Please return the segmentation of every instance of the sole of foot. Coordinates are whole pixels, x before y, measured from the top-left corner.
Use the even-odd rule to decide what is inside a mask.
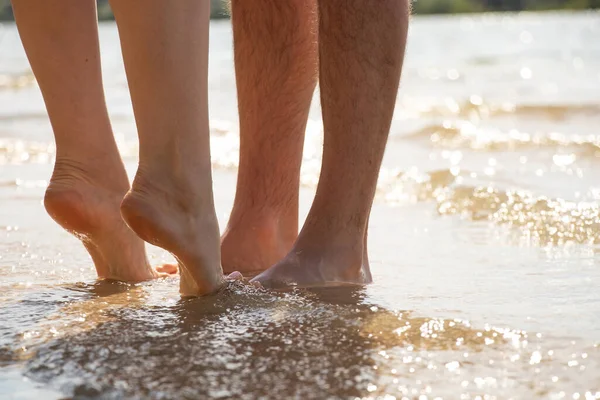
[[[153,179],[137,175],[131,188],[121,203],[121,215],[129,227],[144,241],[162,248],[171,253],[177,260],[181,276],[180,289],[181,296],[204,296],[218,291],[225,283],[220,261],[218,223],[213,209],[202,213],[202,202],[194,200],[192,195],[185,190],[176,190],[170,186],[170,180],[157,177]],[[178,197],[173,193],[185,193],[185,196]]]
[[[139,282],[171,275],[177,273],[177,266],[168,264],[153,269],[149,264],[146,255],[144,242],[131,231],[122,220],[119,209],[120,203],[125,190],[117,190],[89,177],[80,166],[66,165],[57,162],[54,173],[46,192],[44,200],[45,207],[50,216],[62,227],[80,239],[92,258],[98,274],[98,278],[128,282]]]
[[[357,254],[352,248],[327,247],[304,249],[296,246],[284,259],[254,278],[251,282],[260,285],[265,288],[272,289],[306,288],[315,287],[348,286],[357,286],[372,283],[372,278],[367,258]]]

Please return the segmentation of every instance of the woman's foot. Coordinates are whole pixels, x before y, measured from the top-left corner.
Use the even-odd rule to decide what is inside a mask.
[[[173,265],[164,265],[155,269],[149,265],[146,255],[144,243],[124,224],[119,211],[120,202],[128,189],[127,177],[120,162],[102,162],[97,158],[93,167],[89,167],[82,162],[58,159],[44,199],[44,204],[49,214],[58,224],[81,240],[94,262],[99,278],[131,282],[143,281],[177,273],[177,267]]]
[[[171,175],[171,169],[162,170],[158,173],[142,172],[143,168],[139,169],[129,192],[123,200],[121,206],[121,214],[128,225],[141,239],[168,251],[178,260],[181,278],[180,291],[183,296],[200,296],[216,292],[225,282],[220,262],[219,233],[218,223],[216,218],[210,185],[203,192],[194,182]]]

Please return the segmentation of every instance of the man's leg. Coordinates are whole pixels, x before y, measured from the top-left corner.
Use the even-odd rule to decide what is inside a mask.
[[[168,2],[163,0],[113,0],[111,4],[117,21],[139,137],[140,147],[139,167],[130,191],[123,200],[121,212],[128,225],[144,240],[167,250],[175,256],[181,267],[181,292],[185,295],[202,295],[216,291],[224,282],[220,261],[219,229],[214,208],[209,141],[207,77],[208,67],[209,0],[180,0]]]
[[[331,283],[368,283],[371,279],[365,245],[369,214],[374,196],[379,171],[391,123],[398,87],[406,40],[409,14],[409,0],[319,0],[319,41],[321,98],[325,133],[323,163],[316,196],[306,221],[293,248],[285,259],[255,279],[267,287],[284,284],[315,285]]]
[[[92,257],[99,277],[127,281],[140,281],[157,277],[158,273],[149,266],[145,253],[144,244],[122,221],[119,210],[120,202],[129,188],[129,182],[114,139],[106,107],[102,84],[95,0],[40,0],[34,1],[12,0],[18,28],[28,57],[44,98],[56,141],[57,153],[53,174],[45,196],[45,206],[49,213],[60,225],[80,238]]]
[[[311,101],[317,78],[317,13],[315,0],[233,0],[231,4],[240,125],[240,158],[236,197],[228,225],[222,239],[222,256],[224,271],[259,272],[271,266],[285,256],[292,246],[298,234],[298,212],[299,178],[306,124]]]

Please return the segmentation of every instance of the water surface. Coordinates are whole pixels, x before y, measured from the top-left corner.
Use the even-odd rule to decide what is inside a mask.
[[[600,399],[600,208],[600,131],[600,13],[528,13],[413,18],[399,97],[371,221],[370,250],[375,283],[364,289],[335,289],[273,293],[235,285],[216,297],[181,301],[175,278],[133,286],[95,282],[92,262],[77,241],[58,228],[44,212],[41,201],[51,171],[55,150],[45,109],[13,24],[0,26],[0,398],[163,399],[230,398],[545,399]],[[230,24],[226,21],[211,23],[210,100],[217,211],[223,228],[233,199],[238,143]],[[100,28],[107,99],[127,169],[134,173],[137,155],[136,134],[115,25],[102,23]],[[302,175],[301,215],[307,213],[318,175],[322,137],[322,126],[317,93],[311,112]],[[157,263],[170,259],[161,250],[151,248],[152,260]]]

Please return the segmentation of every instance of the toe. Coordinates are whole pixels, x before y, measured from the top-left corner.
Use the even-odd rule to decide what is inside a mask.
[[[234,281],[240,281],[244,279],[243,275],[240,272],[236,271],[234,272],[233,272],[226,277],[227,280]]]
[[[160,274],[170,275],[174,275],[178,273],[178,266],[174,264],[163,264],[165,265],[158,266],[156,267],[156,271]]]
[[[251,280],[250,279],[250,283],[258,287],[266,289],[272,289],[277,290],[284,289],[288,289],[292,287],[297,286],[296,280],[291,277],[287,275],[273,273],[278,271],[272,268],[262,273]]]
[[[268,281],[265,277],[266,273],[261,273],[249,281],[250,284],[258,288],[267,288],[269,287],[268,282],[266,283],[268,284],[264,284],[265,281]]]
[[[250,281],[250,284],[255,287],[258,288],[263,288],[262,284],[258,281]]]
[[[263,288],[262,284],[254,279],[248,279],[243,276],[240,272],[237,271],[230,274],[226,277],[226,280],[230,282],[237,282],[247,286],[259,289]]]

